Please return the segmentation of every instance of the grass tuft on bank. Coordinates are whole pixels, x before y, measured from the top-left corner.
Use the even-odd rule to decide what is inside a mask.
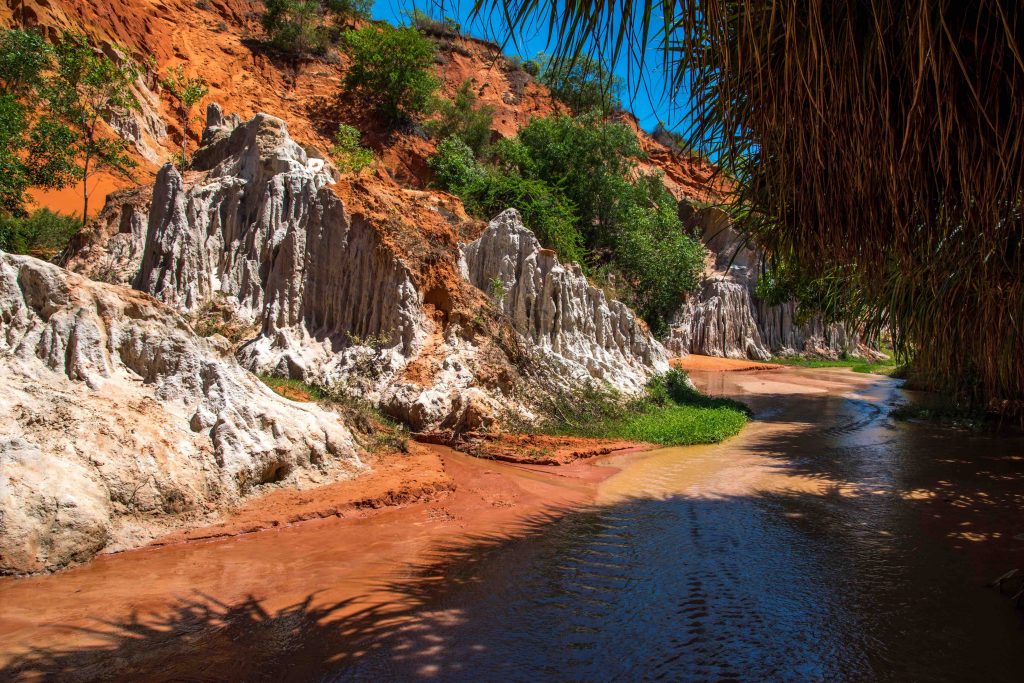
[[[768,362],[782,365],[811,368],[847,367],[855,372],[877,374],[899,377],[903,371],[904,366],[900,364],[893,358],[884,359],[872,361],[864,358],[850,357],[835,359],[775,356]]]
[[[729,399],[709,397],[692,388],[684,371],[674,369],[652,378],[643,396],[636,398],[625,398],[617,392],[592,386],[558,392],[540,401],[539,411],[544,415],[538,422],[522,426],[524,431],[556,435],[632,440],[670,446],[718,443],[740,431],[750,418],[750,411],[745,405]]]
[[[259,379],[278,394],[291,400],[302,402],[314,402],[339,415],[349,429],[360,446],[370,452],[396,452],[407,453],[409,449],[409,435],[405,427],[385,415],[368,401],[339,392],[333,391],[295,379],[283,378],[265,374],[257,374]]]

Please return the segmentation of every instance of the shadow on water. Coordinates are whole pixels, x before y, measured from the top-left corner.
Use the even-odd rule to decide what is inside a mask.
[[[289,680],[638,680],[1019,680],[1024,667],[1024,620],[1005,598],[982,584],[1013,566],[1024,568],[1024,542],[1013,537],[1024,532],[1024,442],[893,423],[883,397],[759,396],[755,408],[759,421],[782,423],[815,414],[794,429],[762,429],[746,446],[768,455],[772,468],[821,485],[812,490],[771,490],[741,496],[636,498],[609,505],[559,510],[527,519],[514,533],[470,536],[435,548],[426,560],[384,580],[359,598],[331,603],[312,595],[295,605],[271,611],[254,598],[230,605],[200,594],[183,600],[167,612],[135,615],[123,623],[98,622],[90,632],[94,645],[29,651],[0,672],[0,679]]]

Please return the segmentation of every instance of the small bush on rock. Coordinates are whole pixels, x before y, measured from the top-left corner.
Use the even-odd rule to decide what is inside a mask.
[[[457,91],[454,100],[440,100],[436,106],[440,117],[428,123],[428,129],[435,138],[442,140],[453,135],[461,139],[479,157],[491,142],[491,127],[495,108],[489,105],[477,106],[477,97],[472,88],[472,82],[466,79]]]
[[[329,45],[329,33],[324,23],[323,8],[318,0],[265,0],[265,10],[260,19],[270,44],[281,51],[302,55],[324,55]]]
[[[331,150],[332,156],[339,170],[345,173],[356,173],[373,163],[374,157],[372,151],[361,146],[360,142],[361,136],[359,130],[350,125],[342,123],[339,126],[334,139],[334,145]]]

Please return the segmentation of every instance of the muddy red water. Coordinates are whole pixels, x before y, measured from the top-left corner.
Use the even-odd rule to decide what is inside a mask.
[[[242,537],[125,553],[53,576],[0,580],[0,678],[179,680],[638,680],[1020,680],[1024,665],[1024,619],[1005,596],[983,584],[1024,561],[1024,441],[892,421],[890,407],[904,397],[896,381],[842,370],[789,370],[694,374],[696,383],[715,394],[739,397],[754,408],[756,419],[742,434],[718,446],[665,449],[554,468],[502,465],[448,453],[445,463],[459,487],[450,498],[353,521],[324,520]]]

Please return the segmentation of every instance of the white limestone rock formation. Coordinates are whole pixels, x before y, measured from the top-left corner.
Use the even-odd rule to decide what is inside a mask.
[[[825,324],[819,317],[803,323],[796,320],[796,301],[771,307],[756,298],[754,293],[762,256],[733,228],[729,217],[724,211],[712,207],[694,210],[683,204],[682,208],[688,223],[697,229],[708,252],[701,290],[688,297],[674,317],[665,346],[678,356],[690,353],[739,359],[766,360],[773,355],[808,355],[836,357],[843,353],[858,354],[859,338],[840,323]]]
[[[358,217],[350,216],[330,186],[333,182],[330,167],[289,138],[284,121],[260,113],[245,124],[211,106],[204,147],[196,154],[195,167],[209,172],[197,182],[188,185],[171,165],[163,167],[156,180],[142,261],[135,287],[185,311],[193,311],[216,296],[231,299],[239,316],[260,326],[261,334],[241,350],[240,357],[248,368],[327,384],[346,380],[363,358],[367,349],[372,349],[379,382],[365,388],[377,396],[390,376],[409,361],[426,332],[419,296],[405,267],[381,242],[379,234]]]
[[[764,339],[775,354],[783,356],[808,355],[829,358],[837,358],[844,354],[852,355],[869,354],[861,346],[861,338],[856,332],[852,332],[844,325],[837,323],[825,323],[819,315],[798,323],[798,304],[791,301],[780,305],[770,306],[763,302],[757,302],[756,313]]]
[[[102,282],[131,286],[137,275],[142,260],[153,188],[145,186],[117,191],[110,194],[100,214],[88,223],[86,227],[73,237],[61,264],[71,271]]]
[[[753,315],[754,307],[747,285],[732,278],[721,276],[705,277],[700,293],[690,297],[676,315],[670,327],[671,332],[665,346],[677,355],[684,356],[690,353],[738,359],[768,360],[772,356],[763,342],[759,327]]]
[[[590,283],[576,264],[562,265],[553,251],[542,248],[534,234],[524,226],[517,210],[509,209],[494,218],[479,239],[463,247],[464,275],[475,286],[497,300],[517,331],[544,351],[565,361],[568,366],[583,370],[593,378],[629,392],[639,391],[653,373],[668,370],[666,351],[652,336],[644,323],[622,302],[607,299],[602,291]]]
[[[294,403],[278,396],[238,365],[222,337],[198,338],[178,313],[143,294],[126,288],[95,282],[33,258],[0,254],[0,435],[0,573],[25,573],[58,568],[88,559],[99,551],[139,546],[161,530],[201,522],[204,515],[276,483],[302,487],[347,477],[363,469],[351,436],[335,415],[312,405]]]
[[[241,323],[237,328],[259,330],[237,350],[237,358],[250,370],[292,377],[357,394],[419,431],[460,430],[485,425],[504,409],[524,408],[513,399],[516,372],[490,339],[478,337],[468,309],[450,317],[438,300],[473,290],[462,278],[430,279],[429,292],[417,285],[425,273],[410,271],[405,262],[415,261],[362,215],[349,213],[335,192],[331,163],[291,140],[283,121],[261,114],[246,122],[211,105],[202,145],[186,178],[168,165],[157,175],[140,250],[142,255],[134,286],[194,317],[209,309],[233,311]],[[525,337],[551,360],[542,371],[569,381],[596,378],[628,391],[638,390],[653,372],[666,369],[665,352],[623,303],[607,301],[574,267],[564,267],[525,230],[516,268],[508,273],[511,298],[519,308],[512,317]],[[489,242],[481,256],[510,246]],[[474,289],[462,302],[480,298]]]

